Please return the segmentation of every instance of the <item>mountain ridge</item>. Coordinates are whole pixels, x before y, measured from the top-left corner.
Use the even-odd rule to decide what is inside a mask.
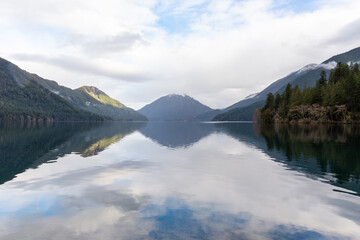
[[[0,60],[0,121],[30,121],[34,122],[65,121],[98,121],[107,120],[105,118],[93,113],[87,112],[75,107],[65,100],[42,86],[31,78],[23,85],[19,84],[9,73],[6,68],[7,62],[1,59]]]
[[[84,86],[74,90],[64,86],[60,85],[55,81],[42,78],[36,74],[30,73],[20,68],[6,59],[0,58],[0,62],[3,67],[3,71],[10,76],[15,83],[20,86],[26,86],[31,79],[38,84],[53,93],[57,95],[75,107],[91,113],[103,116],[108,119],[123,121],[145,121],[148,119],[131,108],[127,107],[123,104],[109,96],[98,88],[91,86]]]
[[[146,105],[138,111],[144,115],[150,120],[155,121],[191,121],[195,119],[199,115],[214,110],[209,107],[203,104],[191,97],[185,94],[181,95],[177,94],[171,94],[160,97],[151,103]]]
[[[298,85],[302,90],[305,86],[314,87],[320,76],[321,71],[325,71],[328,76],[330,71],[335,68],[338,62],[342,62],[346,63],[353,62],[360,62],[360,47],[358,47],[346,52],[333,56],[319,64],[309,64],[298,70],[291,73],[284,77],[277,80],[260,92],[251,98],[246,98],[235,103],[224,109],[221,113],[217,115],[211,120],[224,121],[238,121],[252,119],[252,116],[257,107],[262,107],[264,104],[268,93],[282,93],[285,89],[287,84],[289,83],[293,86]]]
[[[354,62],[359,62],[360,60],[360,47],[359,47],[352,49],[346,52],[339,54],[336,55],[323,62],[323,64],[326,63],[333,61],[338,62],[347,63],[351,61]]]
[[[104,104],[106,104],[110,105],[114,107],[121,108],[126,108],[126,106],[117,100],[110,97],[107,94],[96,87],[94,86],[83,86],[74,90],[77,91],[82,91],[86,93],[94,98],[100,102]]]

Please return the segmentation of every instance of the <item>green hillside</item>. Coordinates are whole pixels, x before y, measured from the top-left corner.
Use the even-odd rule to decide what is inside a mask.
[[[110,105],[117,108],[126,108],[126,106],[118,101],[110,97],[105,93],[97,88],[92,86],[84,86],[78,89],[86,93],[95,99],[104,104]]]
[[[40,121],[97,121],[104,120],[104,118],[92,113],[86,112],[73,106],[62,98],[51,92],[37,83],[33,79],[29,79],[26,84],[20,85],[10,76],[2,64],[0,64],[0,119],[5,120],[26,120],[24,119]]]
[[[74,107],[113,119],[114,120],[126,120],[130,121],[132,120],[141,121],[148,120],[144,116],[132,109],[127,107],[118,101],[110,97],[100,90],[95,87],[82,87],[74,90],[60,85],[57,82],[41,78],[38,75],[29,73],[21,69],[7,60],[0,58],[0,64],[5,74],[9,75],[18,86],[25,86],[28,84],[30,79],[55,94],[59,96]]]
[[[77,106],[85,110],[102,115],[110,117],[115,120],[124,121],[147,121],[146,117],[134,110],[125,106],[125,105],[114,99],[110,97],[106,94],[97,88],[92,86],[84,86],[74,90],[70,100],[72,102]]]

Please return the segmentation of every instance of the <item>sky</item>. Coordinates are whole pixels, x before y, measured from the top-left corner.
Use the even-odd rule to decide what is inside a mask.
[[[332,56],[360,46],[360,0],[277,0],[185,0],[181,1],[169,0],[75,0],[69,1],[47,0],[0,0],[0,56],[12,62],[27,71],[71,88],[77,88],[84,85],[94,85],[131,108],[138,109],[162,96],[169,94],[187,94],[212,108],[224,108],[254,93],[259,92],[273,82],[311,63],[320,63]]]

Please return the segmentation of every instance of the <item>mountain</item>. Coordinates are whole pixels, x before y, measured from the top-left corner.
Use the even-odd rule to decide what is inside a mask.
[[[10,64],[6,61],[0,58],[0,120],[23,120],[27,119],[33,121],[97,121],[104,120],[104,118],[96,114],[90,113],[75,107],[59,96],[53,93],[39,84],[30,77],[27,81],[22,83],[16,82],[6,67]]]
[[[155,142],[163,146],[170,148],[186,148],[191,146],[205,137],[216,131],[214,130],[214,124],[210,124],[195,122],[176,122],[172,121],[164,122],[156,122],[155,121],[146,123],[145,127],[144,127],[139,130],[141,134]]]
[[[77,154],[84,158],[93,156],[104,150],[112,144],[119,141],[128,135],[141,128],[147,123],[143,122],[93,122],[75,123],[71,122],[59,123],[55,122],[53,123],[45,124],[41,127],[34,125],[23,124],[17,122],[9,124],[0,124],[0,134],[1,138],[0,143],[0,185],[12,179],[29,168],[36,168],[44,163],[50,163],[67,154]]]
[[[349,51],[332,57],[325,61],[320,64],[310,64],[288,75],[287,76],[276,81],[259,93],[251,95],[248,97],[224,109],[219,115],[215,116],[214,120],[222,119],[222,121],[246,120],[251,119],[255,109],[263,106],[265,102],[268,93],[282,93],[285,89],[287,84],[290,83],[293,87],[297,85],[302,89],[305,85],[309,87],[313,87],[316,85],[316,81],[320,78],[320,74],[323,69],[329,76],[330,71],[335,68],[338,62],[348,63],[351,62],[360,62],[360,47]]]
[[[214,110],[209,107],[204,105],[203,104],[187,95],[182,95],[173,94],[164,96],[145,106],[138,111],[145,116],[150,120],[155,121],[185,121],[194,120],[198,115]]]
[[[18,86],[26,86],[31,79],[39,85],[57,95],[74,107],[90,112],[110,118],[114,120],[138,120],[142,121],[147,119],[145,117],[134,110],[125,106],[125,105],[110,97],[100,90],[95,87],[89,86],[85,86],[74,90],[60,85],[57,82],[41,78],[37,75],[26,72],[10,62],[0,58],[0,63],[5,74],[9,76]]]
[[[213,118],[213,121],[252,121],[253,119],[253,115],[255,110],[264,106],[265,102],[266,101],[258,101],[247,106],[239,108],[232,109],[228,111],[221,113],[220,113]]]
[[[147,121],[146,117],[134,110],[128,107],[116,100],[110,97],[106,94],[100,90],[95,87],[91,86],[84,86],[77,89],[73,90],[74,93],[70,100],[77,106],[82,109],[102,115],[110,117],[115,120],[128,121],[133,121],[131,120],[140,121]]]
[[[327,63],[332,62],[332,61],[345,63],[352,62],[359,62],[360,60],[360,47],[353,49],[347,52],[337,55],[334,56],[327,60],[323,62],[324,64]]]
[[[201,114],[197,116],[196,116],[195,120],[198,121],[209,121],[211,120],[216,116],[221,113],[222,113],[222,110],[218,109],[214,109],[216,110],[212,110]]]

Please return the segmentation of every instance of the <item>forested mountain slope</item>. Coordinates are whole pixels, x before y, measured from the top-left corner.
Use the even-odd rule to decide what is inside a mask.
[[[41,78],[38,75],[29,73],[21,69],[7,60],[0,58],[0,63],[3,73],[8,76],[19,86],[24,86],[28,85],[29,81],[32,80],[53,93],[57,95],[76,108],[80,108],[84,110],[116,120],[147,120],[144,116],[114,99],[111,98],[103,92],[95,87],[85,86],[75,90],[59,85],[57,82]]]

